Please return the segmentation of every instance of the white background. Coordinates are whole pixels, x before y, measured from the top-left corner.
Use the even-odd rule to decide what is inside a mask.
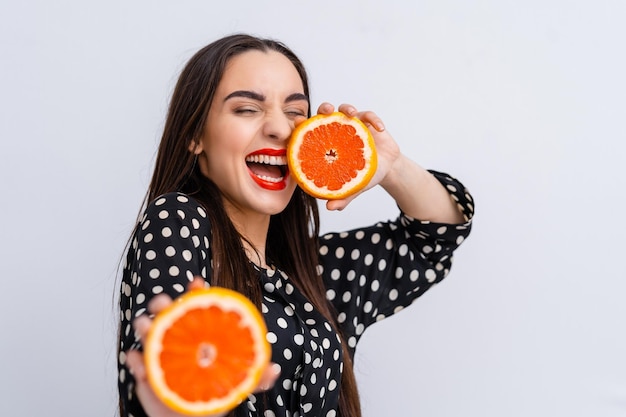
[[[447,171],[461,179],[475,195],[477,212],[473,234],[458,251],[450,277],[407,310],[367,331],[358,350],[356,368],[366,417],[383,416],[471,417],[626,416],[626,308],[624,199],[626,151],[626,3],[621,0],[524,0],[460,0],[301,2],[226,1],[3,1],[0,10],[0,222],[0,340],[0,416],[114,416],[116,399],[115,347],[117,266],[147,186],[169,96],[181,67],[198,48],[223,35],[241,31],[281,39],[297,52],[309,69],[314,108],[322,101],[345,102],[376,111],[407,154],[426,167]],[[396,206],[376,188],[341,213],[322,213],[323,230],[343,229],[395,217]]]

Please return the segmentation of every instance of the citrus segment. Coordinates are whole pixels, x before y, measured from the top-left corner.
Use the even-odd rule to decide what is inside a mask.
[[[270,360],[271,350],[266,338],[267,330],[261,314],[251,301],[239,293],[225,288],[213,287],[192,290],[178,298],[167,308],[156,315],[145,342],[144,353],[148,379],[157,396],[174,411],[190,415],[213,414],[232,409],[257,387],[262,374]]]
[[[318,115],[310,118],[298,125],[294,130],[287,148],[287,158],[290,172],[304,191],[316,197],[330,200],[344,198],[359,191],[366,186],[376,171],[377,156],[373,138],[368,128],[357,118],[351,118],[340,112],[336,112],[328,115]]]

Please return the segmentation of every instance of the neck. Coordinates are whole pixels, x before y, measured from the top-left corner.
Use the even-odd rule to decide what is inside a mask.
[[[267,268],[266,259],[266,243],[269,227],[270,215],[258,213],[245,213],[229,205],[226,205],[226,211],[234,226],[242,237],[242,244],[247,255],[250,261],[263,268]]]

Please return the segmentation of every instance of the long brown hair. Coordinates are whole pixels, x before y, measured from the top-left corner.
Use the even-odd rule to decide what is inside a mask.
[[[203,131],[214,95],[229,60],[236,55],[251,50],[280,52],[291,61],[298,72],[302,81],[305,95],[309,97],[308,79],[304,66],[295,54],[283,44],[275,40],[259,38],[243,34],[234,34],[220,39],[199,50],[189,61],[181,73],[172,96],[155,164],[155,168],[144,203],[144,207],[161,194],[174,191],[179,191],[192,195],[206,207],[212,229],[211,241],[213,258],[212,284],[234,289],[246,295],[260,307],[261,301],[261,290],[256,273],[250,266],[242,244],[243,237],[239,234],[225,211],[221,192],[214,183],[203,175],[195,162],[195,155],[189,151],[191,145],[198,143]],[[267,256],[275,265],[288,274],[297,287],[340,333],[340,328],[332,307],[325,297],[326,292],[321,277],[317,274],[318,254],[319,214],[316,200],[297,187],[285,210],[271,217],[267,240]],[[340,392],[339,414],[345,417],[357,417],[361,415],[358,393],[350,354],[344,337],[341,337],[344,363]]]

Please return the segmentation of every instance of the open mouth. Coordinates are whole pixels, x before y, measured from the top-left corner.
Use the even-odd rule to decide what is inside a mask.
[[[282,189],[286,186],[285,180],[288,175],[287,161],[284,150],[261,150],[249,155],[245,158],[246,164],[252,177],[258,184],[264,188],[275,190]]]

